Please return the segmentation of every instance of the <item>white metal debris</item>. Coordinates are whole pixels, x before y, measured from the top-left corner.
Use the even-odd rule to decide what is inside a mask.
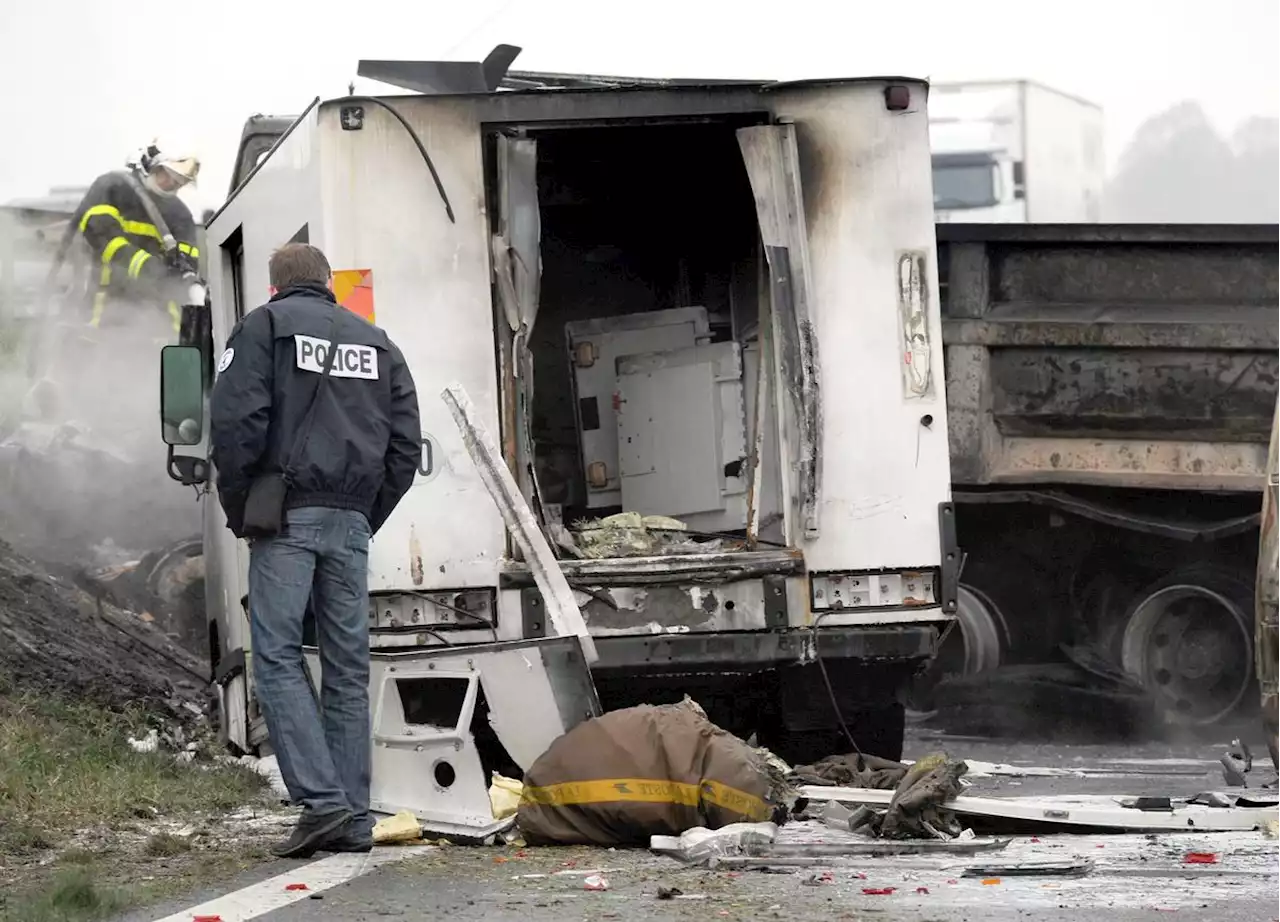
[[[1039,822],[1055,826],[1136,831],[1184,831],[1190,829],[1205,831],[1229,831],[1258,830],[1277,817],[1278,806],[1252,807],[1238,806],[1227,808],[1181,803],[1168,812],[1145,811],[1122,806],[1123,796],[1091,795],[992,798],[962,795],[948,802],[947,806],[958,814],[1012,820]],[[894,796],[894,791],[820,786],[800,787],[800,795],[821,802],[835,800],[845,803],[887,807]]]

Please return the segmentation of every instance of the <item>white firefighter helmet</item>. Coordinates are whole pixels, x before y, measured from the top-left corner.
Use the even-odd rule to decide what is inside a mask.
[[[145,170],[147,185],[152,191],[162,194],[173,195],[182,187],[196,182],[200,167],[199,158],[184,151],[175,152],[172,147],[161,151],[153,141],[139,159],[139,165]]]

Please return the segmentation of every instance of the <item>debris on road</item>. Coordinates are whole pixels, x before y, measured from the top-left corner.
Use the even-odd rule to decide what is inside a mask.
[[[966,763],[950,759],[943,753],[931,754],[910,765],[858,754],[831,757],[813,765],[797,767],[791,777],[797,781],[816,778],[820,784],[811,784],[806,795],[816,800],[830,801],[837,798],[822,795],[823,785],[860,782],[868,788],[893,791],[885,811],[856,810],[847,817],[847,829],[854,831],[865,829],[868,833],[887,838],[953,838],[963,831],[946,804],[962,792],[962,777],[968,772]],[[835,825],[839,822],[829,811],[827,821]]]
[[[990,865],[978,865],[965,868],[962,877],[989,879],[993,878],[1034,876],[1039,877],[1085,877],[1095,868],[1092,861],[1086,860],[1077,862],[1021,862],[1012,864]]]
[[[494,771],[489,788],[489,796],[493,819],[502,820],[517,814],[523,792],[523,782],[503,776]]]
[[[1277,816],[1277,801],[1251,801],[1224,808],[1204,805],[1184,799],[1175,802],[1171,811],[1152,812],[1127,808],[1122,803],[1129,798],[1100,795],[1085,795],[1046,797],[979,797],[962,794],[946,802],[946,808],[975,822],[980,821],[993,829],[1008,828],[1009,823],[1044,830],[1083,829],[1100,831],[1157,832],[1184,831],[1189,828],[1201,831],[1234,831],[1257,830]],[[889,807],[897,793],[880,790],[805,786],[799,789],[800,796],[816,801],[838,801],[844,804]]]
[[[700,707],[688,698],[676,705],[638,707],[615,711],[581,723],[554,742],[526,773],[518,820],[523,834],[531,844],[648,845],[653,835],[678,835],[697,827],[716,829],[736,823],[786,819],[794,795],[770,768],[767,756],[712,724]]]
[[[1248,787],[1246,775],[1252,770],[1253,764],[1252,754],[1248,746],[1239,739],[1234,739],[1230,748],[1221,758],[1224,781],[1228,787]]]
[[[678,836],[655,835],[650,838],[650,850],[667,855],[689,865],[708,867],[715,867],[726,858],[759,854],[776,840],[779,827],[771,822],[757,823],[736,823],[714,830],[703,827],[697,827],[687,830]]]
[[[418,819],[411,811],[403,810],[393,815],[385,817],[375,823],[372,833],[373,842],[377,845],[416,844],[422,840],[422,828]]]
[[[585,878],[584,883],[584,890],[597,892],[609,890],[610,886],[609,881],[606,877],[599,875],[592,875]]]

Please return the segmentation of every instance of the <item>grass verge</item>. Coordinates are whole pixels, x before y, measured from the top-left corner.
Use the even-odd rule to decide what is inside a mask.
[[[222,814],[261,799],[265,780],[243,767],[209,762],[180,763],[171,754],[134,752],[126,740],[146,734],[146,719],[142,713],[113,713],[85,704],[27,694],[0,695],[0,920],[31,922],[83,922],[110,918],[125,908],[162,894],[189,870],[198,877],[236,862],[237,854],[204,851],[193,855],[190,840],[167,832],[147,832],[147,823]]]

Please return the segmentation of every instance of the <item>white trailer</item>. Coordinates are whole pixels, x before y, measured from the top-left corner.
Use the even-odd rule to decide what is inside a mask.
[[[204,362],[220,352],[235,321],[267,298],[267,257],[287,241],[307,240],[327,252],[339,301],[384,328],[403,350],[419,389],[424,451],[419,478],[370,547],[371,637],[379,649],[526,639],[548,632],[542,600],[459,436],[440,391],[456,382],[466,390],[552,540],[600,652],[593,674],[606,707],[695,695],[724,727],[761,736],[796,758],[847,748],[842,721],[864,749],[896,757],[901,748],[903,683],[930,658],[955,612],[959,555],[954,539],[924,81],[893,78],[781,83],[646,82],[512,73],[490,89],[313,102],[244,178],[207,228],[212,317]],[[229,741],[247,751],[264,742],[248,657],[246,546],[228,533],[217,501],[205,496],[205,541],[210,642]],[[566,549],[566,525],[621,512],[677,517],[699,531],[620,530],[611,551]],[[202,447],[170,461],[175,476],[212,485]]]
[[[938,221],[974,223],[1084,223],[1100,221],[1105,174],[1102,111],[1097,105],[1030,81],[1021,81],[933,84],[930,99],[930,138],[933,160],[934,202]]]

